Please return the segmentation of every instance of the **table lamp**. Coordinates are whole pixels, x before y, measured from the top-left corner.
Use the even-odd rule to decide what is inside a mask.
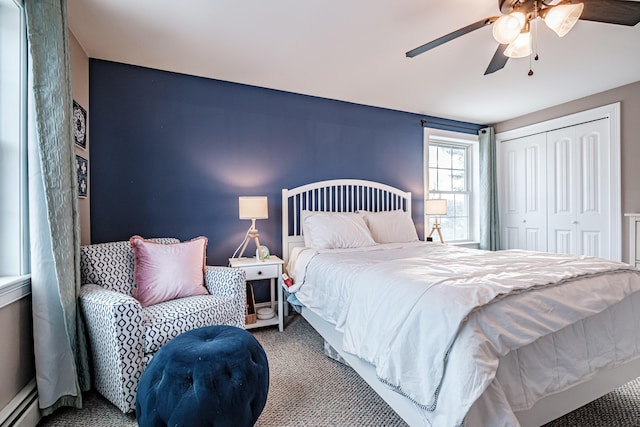
[[[264,260],[264,255],[259,240],[259,234],[256,226],[256,219],[268,219],[268,198],[265,196],[256,196],[252,197],[239,197],[239,219],[251,219],[252,223],[250,228],[247,233],[238,258],[241,258],[250,240],[254,240],[258,251],[260,260]]]
[[[435,221],[430,233],[427,237],[431,237],[433,233],[437,230],[441,243],[445,243],[444,242],[439,222],[439,216],[447,214],[447,199],[429,199],[425,201],[425,213],[428,215],[435,215]]]

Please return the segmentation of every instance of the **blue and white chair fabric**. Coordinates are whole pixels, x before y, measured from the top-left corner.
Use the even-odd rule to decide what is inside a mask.
[[[96,390],[125,413],[134,411],[138,385],[142,373],[158,349],[181,333],[206,326],[217,325],[227,325],[244,328],[246,299],[245,274],[243,270],[226,267],[205,266],[205,284],[211,295],[193,296],[168,301],[143,308],[133,296],[133,253],[129,241],[116,242],[81,246],[81,275],[82,283],[79,299],[86,326],[92,363],[93,383]],[[178,243],[177,239],[152,239],[162,243]]]

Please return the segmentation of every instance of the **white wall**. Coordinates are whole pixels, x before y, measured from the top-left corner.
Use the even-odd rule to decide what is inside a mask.
[[[90,208],[91,170],[89,129],[90,125],[89,102],[89,63],[87,55],[71,31],[69,35],[71,58],[72,92],[74,100],[80,104],[87,112],[87,137],[86,150],[76,145],[76,154],[80,155],[88,160],[89,170],[87,197],[79,199],[79,205],[81,229],[81,244],[84,245],[91,243],[90,224]]]

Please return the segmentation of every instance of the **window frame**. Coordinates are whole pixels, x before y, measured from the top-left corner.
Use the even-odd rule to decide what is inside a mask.
[[[19,70],[19,75],[17,79],[19,87],[18,104],[19,111],[18,128],[16,132],[18,140],[18,159],[19,163],[17,167],[18,183],[18,209],[17,220],[19,229],[17,242],[13,239],[7,243],[10,247],[15,245],[19,255],[18,265],[0,273],[0,308],[31,294],[29,244],[28,202],[27,143],[28,105],[28,72],[26,19],[22,0],[2,0],[4,7],[15,5],[18,9],[20,16],[19,30],[21,34],[18,44]],[[10,219],[0,217],[0,220],[16,221],[15,216]],[[14,50],[11,54],[16,54]]]
[[[478,136],[474,134],[469,134],[457,132],[424,128],[424,155],[423,166],[424,188],[424,200],[430,199],[429,180],[429,145],[447,146],[466,149],[465,169],[466,191],[451,191],[437,192],[441,194],[466,194],[468,198],[468,239],[447,241],[447,243],[477,247],[479,240],[479,146]],[[430,216],[425,213],[424,220],[425,240],[432,227]]]

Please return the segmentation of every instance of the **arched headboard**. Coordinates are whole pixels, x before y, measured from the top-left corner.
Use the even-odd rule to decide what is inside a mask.
[[[282,189],[282,244],[283,260],[288,261],[291,249],[304,245],[303,232],[300,219],[302,210],[337,212],[354,212],[359,210],[378,211],[403,210],[411,214],[411,192],[406,192],[385,184],[365,180],[347,179],[339,179],[316,182],[290,189]]]

